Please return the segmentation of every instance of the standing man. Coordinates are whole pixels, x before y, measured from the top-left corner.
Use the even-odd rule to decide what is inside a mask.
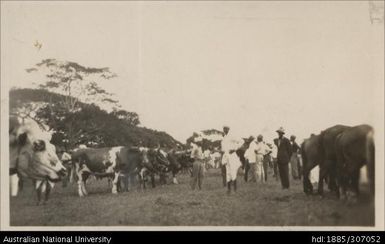
[[[264,162],[265,156],[269,151],[267,147],[267,146],[263,140],[263,136],[262,135],[258,135],[255,149],[256,159],[257,165],[256,163],[256,168],[257,182],[259,181],[262,183],[266,181],[266,172]]]
[[[282,188],[285,189],[289,189],[289,173],[288,166],[292,152],[292,148],[289,139],[285,138],[284,136],[285,132],[282,126],[276,131],[278,134],[278,138],[274,139],[274,143],[277,147],[278,148],[277,155],[277,161],[279,173],[281,181]]]
[[[256,142],[252,136],[249,138],[251,142],[250,141],[249,146],[245,153],[245,157],[247,161],[248,169],[247,169],[245,165],[245,180],[247,183],[247,176],[250,171],[251,175],[250,181],[252,182],[256,182],[256,177],[257,179],[256,172],[256,155],[255,150],[256,146]]]
[[[276,179],[277,181],[279,178],[278,173],[277,156],[278,149],[276,145],[274,144],[276,143],[273,143],[272,148],[272,152],[271,154],[273,166],[273,171],[274,175],[273,175]]]
[[[299,159],[298,155],[300,148],[296,142],[295,141],[296,137],[295,135],[291,135],[290,140],[292,150],[292,154],[290,159],[291,173],[294,180],[301,179],[300,171],[301,173],[301,171]]]
[[[204,171],[203,159],[203,155],[201,147],[202,146],[201,142],[196,142],[198,143],[191,145],[193,146],[191,154],[191,158],[195,159],[194,160],[192,171],[192,185],[191,183],[192,190],[195,190],[195,188],[198,182],[198,189],[201,190],[202,186]]]
[[[237,188],[237,181],[236,183],[237,174],[238,170],[241,165],[241,162],[236,152],[237,149],[240,148],[241,144],[233,135],[229,134],[230,128],[226,126],[224,128],[224,133],[225,135],[221,143],[221,149],[223,153],[222,162],[222,177],[225,170],[225,178],[227,185],[228,189],[227,193],[230,194],[231,190],[231,185],[233,185],[234,189],[235,192]],[[223,165],[225,169],[224,171],[223,169]]]
[[[226,165],[223,163],[224,161],[226,145],[224,145],[225,143],[224,144],[225,139],[228,135],[230,128],[228,126],[224,126],[223,128],[223,132],[224,136],[221,143],[222,163],[221,161],[221,171],[223,186],[226,187]]]

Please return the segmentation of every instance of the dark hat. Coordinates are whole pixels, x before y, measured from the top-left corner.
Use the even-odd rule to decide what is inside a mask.
[[[281,127],[277,130],[275,131],[279,133],[285,134],[285,131],[283,127]]]

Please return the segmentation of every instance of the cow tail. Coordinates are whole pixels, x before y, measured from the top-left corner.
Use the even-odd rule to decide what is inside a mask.
[[[374,196],[375,188],[375,149],[374,138],[374,134],[373,130],[371,130],[367,133],[366,138],[366,149],[367,167],[368,177],[371,194]]]

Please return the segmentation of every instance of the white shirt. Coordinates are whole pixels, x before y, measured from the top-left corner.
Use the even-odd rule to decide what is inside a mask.
[[[203,154],[201,148],[198,146],[193,146],[193,148],[191,152],[191,158],[196,159],[194,160],[199,160],[203,158]]]
[[[251,163],[255,163],[257,160],[257,155],[264,155],[268,153],[270,151],[268,147],[263,141],[261,142],[255,141],[255,140],[250,143],[249,147],[245,153],[245,158]]]
[[[263,142],[257,142],[256,145],[257,145],[256,148],[256,153],[261,155],[265,155],[270,151],[268,147],[265,143],[266,142],[261,141]]]
[[[250,162],[248,163],[255,163],[256,161],[256,152],[255,154],[256,146],[256,142],[254,141],[252,141],[249,146],[250,147],[246,150],[245,154],[245,158]]]
[[[209,158],[211,153],[210,150],[205,150],[203,153],[203,154],[205,158]]]
[[[239,139],[235,137],[234,137],[230,131],[228,134],[224,136],[222,141],[221,144],[221,150],[224,152],[228,152],[231,150],[236,150],[242,145]]]
[[[271,154],[273,158],[277,158],[278,149],[276,145],[274,143],[272,146],[272,154]]]

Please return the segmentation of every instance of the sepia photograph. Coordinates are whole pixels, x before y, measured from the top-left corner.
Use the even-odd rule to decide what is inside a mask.
[[[357,1],[1,1],[1,230],[310,230],[384,230],[384,1]],[[79,242],[88,242],[87,237],[73,237]],[[76,240],[68,238],[59,242],[72,242]]]

